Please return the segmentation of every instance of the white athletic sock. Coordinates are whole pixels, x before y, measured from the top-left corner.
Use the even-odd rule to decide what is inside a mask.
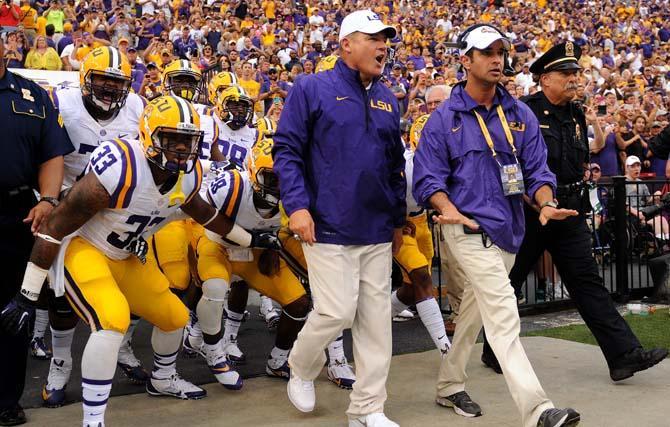
[[[236,339],[238,334],[242,319],[243,319],[244,315],[243,313],[239,313],[228,310],[227,313],[227,318],[225,324],[224,338],[229,339]]]
[[[67,362],[72,362],[71,347],[75,330],[75,328],[67,330],[55,330],[51,326],[52,348],[53,359],[65,360]]]
[[[35,312],[35,318],[34,325],[33,338],[43,338],[45,334],[47,328],[49,324],[48,310],[36,309]]]
[[[104,416],[114,374],[116,367],[116,362],[120,346],[124,335],[116,331],[104,330],[92,332],[83,353],[82,360],[83,419],[83,425],[97,426],[99,422],[104,426]]]
[[[190,327],[190,335],[197,338],[198,337],[202,337],[202,330],[200,326],[196,312],[192,311],[190,311],[189,321]]]
[[[417,311],[420,317],[436,346],[441,352],[445,352],[452,346],[447,336],[441,312],[435,298],[431,297],[416,304]]]
[[[104,417],[108,400],[112,385],[112,379],[106,380],[88,380],[82,378],[83,408],[83,427],[96,427],[100,425],[104,425]]]
[[[260,310],[263,315],[265,315],[269,312],[273,310],[274,308],[272,301],[273,300],[268,297],[263,295],[261,295],[260,300]]]
[[[342,362],[346,360],[343,347],[343,335],[341,332],[340,335],[333,341],[327,347],[329,359],[329,363],[333,364],[337,361]]]
[[[397,291],[394,291],[391,296],[392,311],[391,316],[392,318],[396,316],[404,310],[408,308],[408,305],[405,304],[398,299],[397,295]]]
[[[139,316],[138,318],[131,317],[130,323],[128,328],[125,334],[124,335],[121,345],[122,347],[129,344],[132,340],[133,335],[136,328],[140,320]]]
[[[272,350],[270,354],[270,358],[268,359],[268,363],[272,369],[277,369],[281,367],[288,358],[289,350],[282,350],[275,346]]]
[[[176,361],[181,339],[183,333],[183,329],[179,329],[169,332],[165,332],[154,326],[152,333],[151,341],[154,352],[154,361],[152,373],[152,377],[158,379],[166,379],[176,373]]]

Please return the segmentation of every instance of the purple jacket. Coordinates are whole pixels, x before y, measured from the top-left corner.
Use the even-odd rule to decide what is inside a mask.
[[[288,215],[300,209],[307,208],[315,221],[317,242],[346,245],[364,245],[391,242],[394,228],[404,225],[406,212],[403,145],[401,141],[399,125],[400,117],[397,102],[390,90],[376,80],[367,92],[361,82],[357,71],[351,69],[342,61],[338,61],[332,70],[304,76],[297,80],[288,95],[274,139],[273,155],[275,171],[279,178],[282,203]]]
[[[501,105],[513,134],[517,155],[524,177],[526,192],[532,199],[540,186],[549,185],[555,189],[556,185],[555,177],[547,165],[547,151],[536,117],[526,105],[516,100],[499,84],[490,112],[478,104],[464,91],[464,83],[459,83],[453,88],[450,98],[431,115],[423,130],[420,142],[414,158],[413,195],[419,204],[430,208],[429,197],[438,192],[445,192],[460,212],[473,218],[499,247],[509,252],[516,253],[521,245],[525,230],[522,195],[504,197],[498,164],[494,159],[472,110],[476,109],[485,121],[493,140],[498,159],[501,164],[516,163],[511,148],[507,141],[496,109],[496,105]]]

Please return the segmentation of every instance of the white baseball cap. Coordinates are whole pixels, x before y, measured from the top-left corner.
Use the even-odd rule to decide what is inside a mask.
[[[359,10],[351,13],[344,18],[341,25],[339,35],[339,41],[351,34],[357,32],[361,32],[367,34],[376,34],[383,31],[388,38],[394,38],[396,35],[396,31],[394,27],[384,24],[378,14],[377,14],[370,10]]]
[[[639,158],[640,157],[634,156],[636,155],[631,155],[626,158],[626,163],[625,161],[626,166],[631,166],[637,163],[638,164],[642,163],[641,162]]]
[[[464,55],[473,48],[480,50],[485,49],[498,40],[502,40],[505,48],[509,50],[511,45],[510,41],[504,35],[494,28],[487,25],[482,25],[469,32],[465,37],[466,47],[459,50],[460,55]]]

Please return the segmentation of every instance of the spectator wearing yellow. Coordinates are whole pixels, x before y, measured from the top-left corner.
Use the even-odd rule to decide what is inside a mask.
[[[30,69],[57,71],[62,69],[62,62],[56,50],[48,46],[44,36],[37,36],[33,47],[26,57],[25,68]]]
[[[270,23],[274,23],[276,19],[276,4],[274,0],[267,0],[262,2],[261,6],[264,11],[265,16],[269,21]]]
[[[23,26],[25,35],[28,39],[28,43],[32,43],[37,33],[37,12],[30,4],[30,0],[22,0],[20,10],[20,21]]]
[[[77,50],[77,60],[81,62],[86,56],[89,52],[98,47],[105,46],[110,46],[111,44],[109,41],[94,37],[90,32],[83,32],[83,46]]]
[[[254,111],[262,113],[263,109],[263,104],[258,101],[260,93],[260,84],[253,77],[253,68],[251,63],[246,61],[242,63],[241,76],[239,79],[239,85],[245,90],[249,97],[253,100],[255,104]]]

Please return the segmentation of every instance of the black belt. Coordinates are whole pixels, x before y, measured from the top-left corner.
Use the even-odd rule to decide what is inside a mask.
[[[422,215],[425,211],[425,209],[423,208],[418,211],[412,212],[411,211],[408,215],[411,217],[414,217]]]
[[[0,188],[0,196],[9,198],[17,196],[31,191],[31,187],[27,185],[23,185],[15,188],[10,189]]]

